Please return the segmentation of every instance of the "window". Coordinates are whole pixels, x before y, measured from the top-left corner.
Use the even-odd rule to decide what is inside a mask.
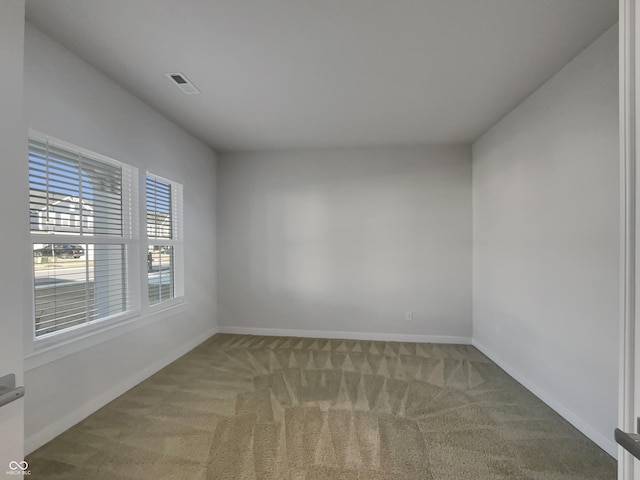
[[[146,223],[148,241],[147,258],[148,296],[149,305],[155,305],[182,295],[181,284],[178,280],[180,271],[177,267],[180,263],[182,242],[182,185],[147,173],[146,180]]]
[[[35,296],[35,337],[39,338],[101,320],[115,317],[133,309],[135,304],[129,279],[129,270],[136,257],[138,230],[137,208],[138,190],[137,169],[85,150],[32,133],[29,140],[29,157],[30,227],[33,246],[33,272]]]

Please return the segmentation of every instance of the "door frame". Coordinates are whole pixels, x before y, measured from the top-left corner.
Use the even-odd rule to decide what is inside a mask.
[[[28,218],[21,207],[16,209],[16,205],[26,205],[28,201],[28,192],[26,188],[28,177],[26,138],[23,95],[24,75],[25,0],[0,0],[0,63],[6,67],[6,87],[0,91],[0,102],[3,106],[0,116],[0,150],[2,157],[4,174],[0,180],[0,214],[10,228],[6,228],[0,239],[0,245],[5,249],[10,248],[12,253],[4,259],[5,280],[0,295],[3,317],[0,321],[0,377],[5,377],[4,386],[11,388],[12,384],[24,385],[23,325],[31,289],[29,270]],[[0,406],[0,478],[7,478],[4,473],[18,470],[13,462],[21,462],[24,456],[24,400],[14,396],[14,392],[8,392],[11,403]],[[15,378],[5,378],[14,373]]]
[[[639,106],[636,102],[636,92],[640,90],[637,83],[636,66],[640,47],[637,43],[636,27],[640,24],[636,7],[636,0],[619,0],[619,85],[620,177],[620,224],[621,258],[620,289],[620,349],[619,372],[619,427],[626,432],[636,432],[636,417],[640,412],[635,408],[636,399],[640,400],[639,384],[635,382],[636,365],[639,358],[635,347],[640,344],[636,336],[639,329],[635,328],[639,320],[636,316],[636,306],[640,301],[640,292],[636,285],[640,267],[637,242],[638,234],[638,200],[637,191],[638,179],[636,165],[636,145],[639,134],[636,124]],[[640,469],[636,467],[633,457],[619,446],[618,451],[618,478],[622,480],[631,480],[640,477]]]

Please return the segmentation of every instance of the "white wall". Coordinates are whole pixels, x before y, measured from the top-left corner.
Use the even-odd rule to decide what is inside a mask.
[[[619,289],[619,232],[617,30],[615,26],[488,132],[473,145],[473,227],[474,242],[473,309],[474,343],[526,386],[575,424],[612,455],[617,452],[611,435],[617,422]]]
[[[400,339],[410,335],[421,336],[414,339],[468,342],[471,334],[471,162],[469,147],[410,148],[346,149],[224,154],[218,161],[218,221],[219,323],[225,331],[256,332],[268,329],[273,333],[370,338]],[[405,311],[414,312],[413,322],[405,321]]]
[[[28,393],[25,407],[27,452],[39,446],[213,334],[216,328],[215,225],[215,156],[212,151],[31,26],[27,25],[25,43],[25,109],[28,126],[38,131],[138,167],[143,176],[145,169],[184,184],[185,280],[185,304],[166,312],[145,315],[126,325],[57,348],[35,352],[31,336],[31,318],[25,324],[25,381]],[[9,186],[22,198],[27,186],[24,180]],[[3,195],[12,196],[3,190]]]
[[[25,208],[16,208],[16,205],[28,205],[27,187],[28,182],[26,158],[26,133],[24,124],[22,91],[23,76],[24,0],[5,0],[0,3],[0,64],[2,68],[2,87],[0,91],[0,160],[2,167],[0,178],[0,216],[3,220],[0,246],[3,253],[2,264],[3,276],[0,291],[1,316],[0,321],[0,377],[15,372],[19,386],[23,381],[22,322],[30,313],[30,299],[29,250],[27,242],[28,219]],[[0,475],[4,475],[10,461],[21,461],[23,457],[23,422],[24,400],[19,400],[0,408]]]

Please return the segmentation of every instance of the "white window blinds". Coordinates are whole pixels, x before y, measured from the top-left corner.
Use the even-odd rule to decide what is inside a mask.
[[[32,222],[32,233],[49,232],[89,235],[103,235],[124,236],[123,225],[125,214],[123,207],[123,165],[108,163],[33,139],[29,141],[30,207],[33,213],[39,218],[39,222]]]
[[[158,238],[171,239],[173,235],[172,185],[168,181],[164,181],[152,175],[147,174],[146,181],[147,221],[147,236],[150,238]]]

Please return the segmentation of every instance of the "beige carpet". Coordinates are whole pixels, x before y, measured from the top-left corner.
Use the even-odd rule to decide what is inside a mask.
[[[227,335],[217,335],[27,457],[33,479],[72,480],[167,479],[286,480],[461,480],[532,479],[559,480],[616,479],[616,462],[474,348],[470,346]]]

